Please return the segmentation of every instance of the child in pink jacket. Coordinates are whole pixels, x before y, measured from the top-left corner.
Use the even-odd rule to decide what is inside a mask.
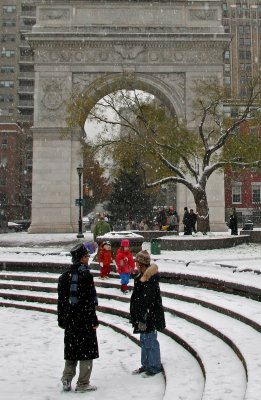
[[[134,260],[132,255],[130,251],[130,247],[129,242],[126,238],[121,241],[121,247],[118,249],[115,261],[118,269],[118,273],[120,274],[121,284],[121,291],[124,293],[128,293],[128,286],[131,272],[132,272],[135,266]]]

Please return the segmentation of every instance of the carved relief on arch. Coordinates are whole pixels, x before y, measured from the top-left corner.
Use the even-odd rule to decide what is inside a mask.
[[[39,16],[40,20],[45,21],[47,20],[56,21],[62,20],[63,21],[69,20],[70,16],[70,8],[40,8],[39,11]]]
[[[44,47],[38,49],[35,53],[36,61],[39,63],[48,63],[52,62],[59,63],[75,63],[98,62],[102,62],[111,61],[110,58],[112,57],[110,52],[107,48],[97,47],[89,47],[77,48],[65,47],[62,49],[54,46],[50,48]]]
[[[70,79],[68,79],[68,76],[64,77],[40,77],[38,91],[40,93],[40,97],[38,106],[39,118],[40,121],[45,121],[43,120],[52,121],[63,120],[65,112],[65,101],[68,97],[70,92],[71,85],[70,84]]]

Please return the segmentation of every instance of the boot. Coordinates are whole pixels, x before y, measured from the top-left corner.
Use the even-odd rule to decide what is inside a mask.
[[[127,284],[123,284],[122,287],[122,289],[121,289],[123,293],[128,293],[128,285]]]

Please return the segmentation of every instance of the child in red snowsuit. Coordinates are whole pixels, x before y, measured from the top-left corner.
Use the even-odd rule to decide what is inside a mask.
[[[121,290],[124,294],[128,292],[128,285],[130,277],[130,275],[133,270],[135,266],[134,260],[129,248],[129,242],[126,238],[121,241],[121,247],[118,249],[115,261],[118,268],[118,273],[120,274],[121,282]]]
[[[107,242],[103,242],[99,251],[98,256],[98,260],[100,267],[100,278],[103,279],[108,279],[111,269],[110,265],[113,261],[113,258],[111,249],[111,245],[109,241],[105,241]]]

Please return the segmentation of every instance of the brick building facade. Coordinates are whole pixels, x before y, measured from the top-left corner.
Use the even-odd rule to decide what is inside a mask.
[[[13,123],[6,124],[0,123],[0,202],[1,214],[6,216],[7,220],[20,220],[29,218],[28,211],[30,208],[30,203],[28,199],[28,191],[30,191],[30,182],[28,185],[26,174],[27,155],[25,151],[27,138],[25,133],[17,124]]]

